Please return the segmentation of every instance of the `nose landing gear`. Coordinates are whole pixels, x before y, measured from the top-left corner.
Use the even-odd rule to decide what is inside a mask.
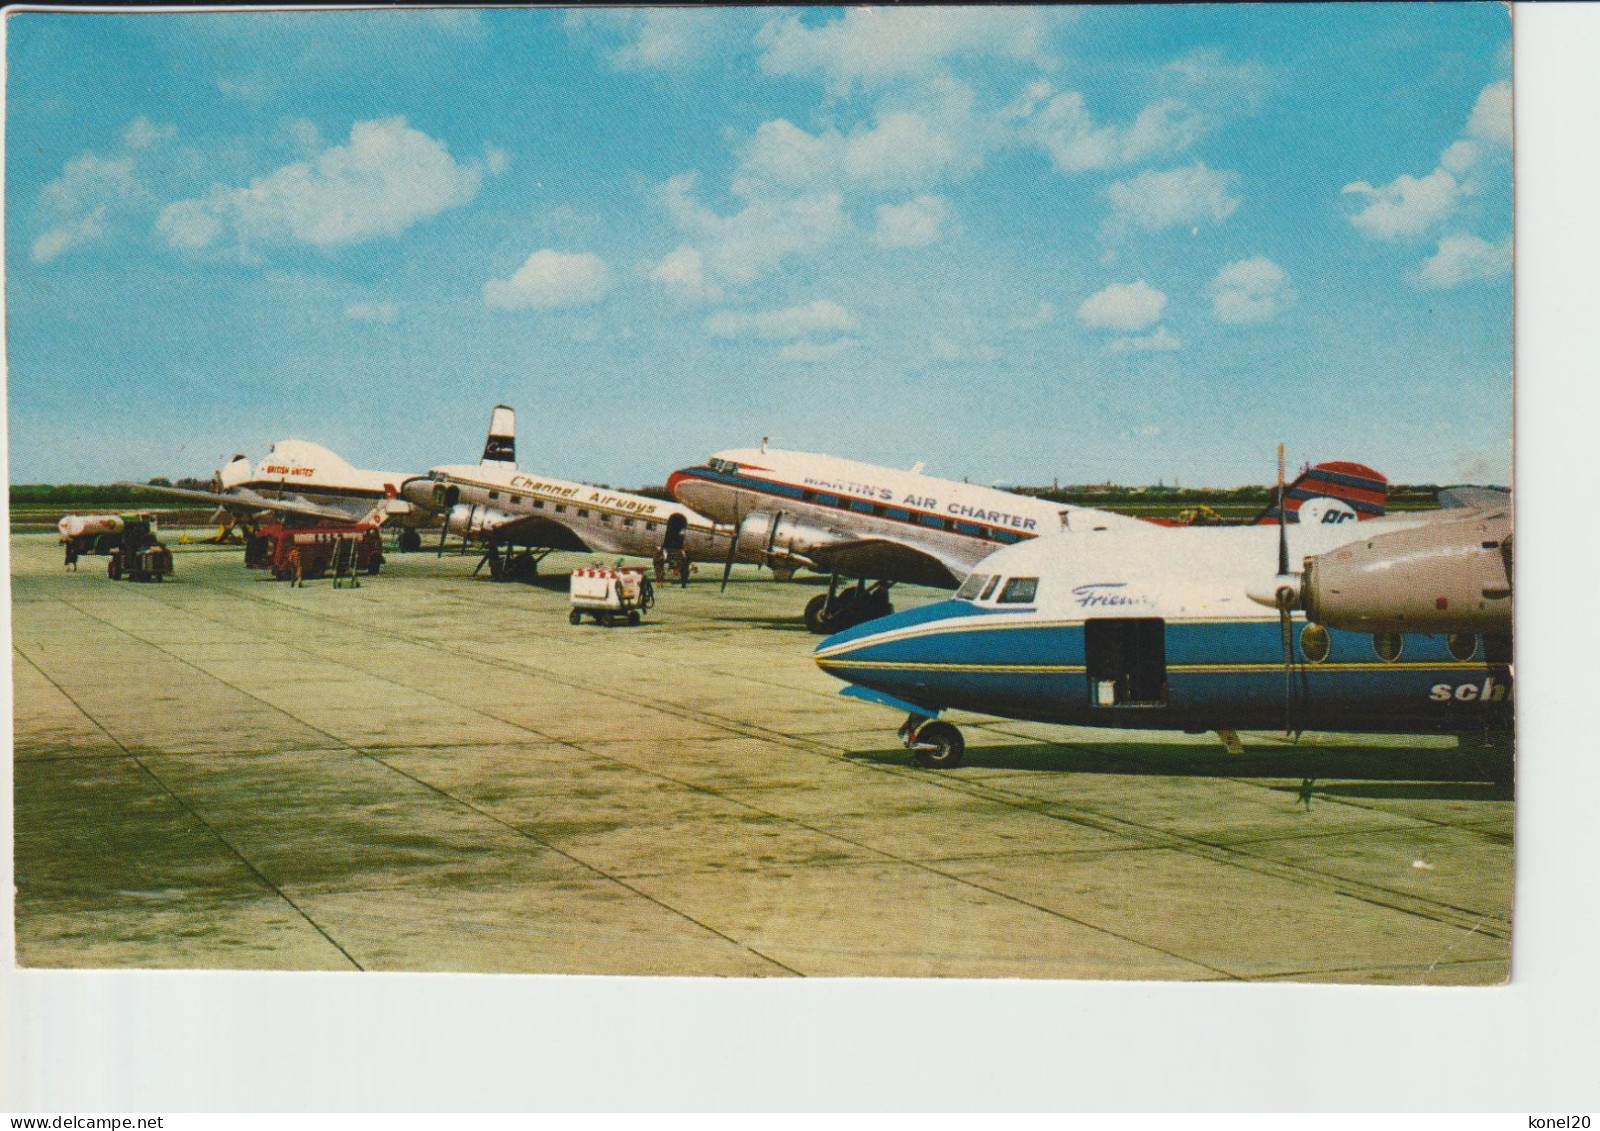
[[[954,768],[960,765],[964,755],[964,739],[956,727],[945,722],[931,721],[916,715],[911,715],[897,732],[902,741],[913,754],[917,763],[925,768],[936,769]]]
[[[832,580],[828,593],[815,596],[806,605],[804,615],[806,626],[813,634],[828,635],[867,621],[892,614],[894,610],[890,597],[891,582],[880,581],[868,586],[866,580],[858,580],[855,586],[838,591],[836,575]]]

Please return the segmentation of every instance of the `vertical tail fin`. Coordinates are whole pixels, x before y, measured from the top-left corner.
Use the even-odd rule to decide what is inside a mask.
[[[487,438],[480,466],[496,466],[515,467],[515,415],[513,409],[504,405],[496,405],[492,412]]]
[[[1382,516],[1385,512],[1388,488],[1388,478],[1371,468],[1357,463],[1336,461],[1308,467],[1290,484],[1285,496],[1286,521],[1291,524],[1299,522],[1301,506],[1313,500],[1329,500],[1315,508],[1322,517],[1318,521],[1338,521],[1352,517],[1362,520]],[[1253,520],[1255,525],[1273,525],[1278,523],[1278,507],[1275,500]]]

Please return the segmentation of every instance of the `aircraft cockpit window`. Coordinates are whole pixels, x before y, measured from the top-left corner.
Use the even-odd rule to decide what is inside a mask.
[[[983,601],[987,601],[993,594],[1001,579],[1000,575],[995,575],[989,581],[978,600]]]
[[[1026,577],[1017,577],[1009,580],[998,598],[998,603],[1012,603],[1025,604],[1032,603],[1035,599],[1038,586],[1038,578]]]
[[[737,471],[738,465],[731,461],[725,459],[713,458],[708,462],[711,469],[719,472],[728,473],[732,473]]]
[[[970,601],[976,600],[990,576],[973,573],[967,578],[955,594],[954,599]]]

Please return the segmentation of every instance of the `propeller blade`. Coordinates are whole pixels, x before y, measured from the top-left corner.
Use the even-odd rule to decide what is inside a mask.
[[[725,564],[719,592],[725,592],[730,578],[738,547],[744,519],[742,517],[736,522]]]
[[[1289,574],[1289,555],[1286,528],[1287,522],[1285,480],[1285,445],[1279,444],[1278,450],[1277,504],[1279,532],[1278,549],[1278,574],[1281,576]]]

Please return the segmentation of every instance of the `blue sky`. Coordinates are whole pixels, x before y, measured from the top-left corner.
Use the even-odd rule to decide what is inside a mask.
[[[406,471],[475,458],[494,402],[518,408],[521,464],[551,474],[630,485],[654,483],[715,449],[760,441],[994,482],[1265,482],[1281,440],[1294,459],[1362,459],[1400,481],[1506,481],[1511,432],[1510,24],[1500,4],[967,10],[506,11],[103,15],[23,13],[8,20],[6,251],[11,479],[20,483],[207,474],[225,458],[291,435],[327,444],[358,465]]]

